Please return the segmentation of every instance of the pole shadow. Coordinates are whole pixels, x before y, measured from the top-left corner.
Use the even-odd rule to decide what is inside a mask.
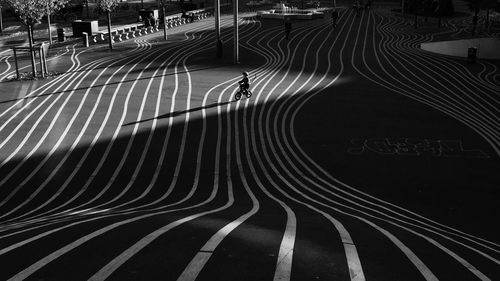
[[[163,119],[173,117],[179,116],[184,114],[201,110],[220,106],[226,105],[232,102],[236,102],[236,100],[227,102],[219,103],[215,103],[204,106],[192,108],[187,110],[177,111],[172,112],[161,115],[151,118],[140,120],[135,122],[131,122],[121,125],[124,126],[128,126],[136,124],[138,124],[150,121]]]

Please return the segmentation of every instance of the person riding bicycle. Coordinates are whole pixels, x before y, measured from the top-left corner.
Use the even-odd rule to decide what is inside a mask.
[[[248,75],[250,75],[246,72],[244,72],[242,73],[243,77],[242,80],[241,80],[238,82],[240,86],[240,89],[243,90],[248,90],[250,85],[249,82]]]
[[[239,91],[236,92],[234,97],[236,101],[240,100],[243,95],[249,98],[252,96],[252,92],[249,89],[250,85],[248,76],[249,76],[248,72],[244,72],[242,73],[243,77],[240,81],[238,81],[240,87]]]

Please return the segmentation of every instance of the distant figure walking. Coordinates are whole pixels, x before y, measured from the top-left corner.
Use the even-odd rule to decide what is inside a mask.
[[[149,17],[145,17],[143,20],[144,22],[144,26],[147,27],[151,26],[150,18]]]
[[[338,10],[335,9],[332,13],[331,17],[332,19],[332,25],[334,29],[337,25],[337,22],[339,17],[339,13]]]
[[[368,0],[365,5],[365,10],[369,10],[371,7],[372,1],[370,0]]]
[[[359,1],[355,1],[354,8],[356,13],[356,17],[358,17],[360,14],[361,10],[361,6]]]
[[[192,22],[194,21],[194,15],[190,15],[186,14],[186,11],[182,10],[181,13],[182,13],[181,18],[185,18],[187,20],[185,21]]]
[[[292,28],[292,24],[290,19],[291,18],[287,17],[285,19],[285,35],[287,40],[289,40],[290,33]]]

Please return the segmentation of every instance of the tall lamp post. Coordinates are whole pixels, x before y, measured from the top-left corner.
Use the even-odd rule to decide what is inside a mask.
[[[215,16],[215,27],[216,47],[216,53],[218,58],[221,58],[222,56],[222,43],[220,37],[220,0],[215,0],[214,10]]]
[[[165,0],[161,0],[162,16],[163,24],[164,36],[164,40],[167,40],[167,29],[165,13],[165,6],[164,4]]]
[[[238,0],[233,0],[234,14],[234,24],[233,22],[234,28],[234,62],[235,64],[239,64],[239,39],[238,20]]]
[[[3,33],[3,25],[2,10],[2,5],[0,2],[0,35],[4,34]]]
[[[1,6],[2,4],[0,3],[0,35],[4,34],[3,33],[3,25],[2,10],[2,6]]]

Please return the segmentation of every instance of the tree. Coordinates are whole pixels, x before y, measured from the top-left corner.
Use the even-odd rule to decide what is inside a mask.
[[[414,28],[417,29],[418,27],[418,13],[421,8],[422,4],[422,0],[411,0],[410,3],[410,7],[414,14]]]
[[[86,8],[86,18],[89,19],[89,0],[84,0]]]
[[[167,29],[165,17],[166,17],[165,12],[165,3],[164,5],[165,0],[161,0],[162,16],[161,14],[163,23],[164,36],[164,40],[167,40]]]
[[[47,7],[49,0],[6,0],[7,3],[14,9],[16,16],[20,21],[23,24],[27,27],[28,38],[30,50],[33,48],[33,28],[35,24],[41,21],[42,17],[46,15]],[[30,51],[32,67],[33,69],[33,76],[37,75],[36,74],[34,52]]]
[[[472,31],[472,36],[474,36],[475,32],[478,22],[478,14],[480,10],[487,10],[488,14],[487,15],[487,19],[488,17],[490,8],[494,8],[496,6],[496,2],[493,0],[465,0],[468,4],[470,10],[474,11],[474,15],[472,21],[472,26],[473,24]]]
[[[108,33],[109,45],[111,51],[113,48],[111,30],[111,13],[118,5],[118,1],[120,0],[97,0],[96,4],[98,9],[106,13],[107,14],[108,26]]]
[[[65,6],[66,5],[68,1],[66,0],[48,0],[47,3],[47,9],[46,7],[47,15],[48,29],[49,39],[49,43],[52,44],[52,36],[50,28],[51,26],[51,18],[50,20],[51,15],[55,13]]]
[[[472,36],[474,36],[476,28],[478,21],[478,13],[480,9],[482,0],[466,0],[467,3],[468,1],[469,9],[470,9],[475,12],[472,20]]]

